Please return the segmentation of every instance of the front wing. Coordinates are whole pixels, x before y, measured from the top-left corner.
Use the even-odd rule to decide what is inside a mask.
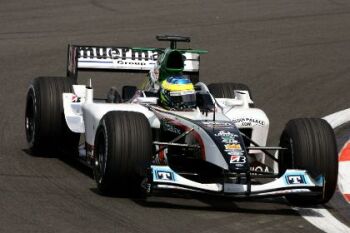
[[[313,195],[322,194],[324,183],[324,179],[321,175],[316,179],[311,178],[306,170],[295,170],[289,169],[280,177],[268,183],[262,184],[248,184],[222,183],[214,183],[204,184],[190,180],[178,174],[169,167],[165,166],[151,165],[151,190],[160,190],[164,189],[173,190],[180,190],[193,191],[225,195],[229,195],[237,197],[266,196],[281,196],[293,193],[300,193]]]

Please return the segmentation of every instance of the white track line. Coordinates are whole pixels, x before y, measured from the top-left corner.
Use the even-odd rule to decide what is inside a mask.
[[[332,127],[332,128],[336,128],[336,127],[340,126],[345,123],[350,122],[350,108],[332,114],[324,117],[323,119],[327,121]]]
[[[305,208],[293,207],[292,209],[298,211],[301,216],[309,222],[321,230],[325,232],[332,233],[350,233],[350,228],[346,225],[341,222],[336,218],[326,209],[322,206],[319,206],[319,208]],[[323,118],[334,128],[335,128],[345,123],[350,122],[350,108],[342,111],[329,115]],[[343,180],[342,178],[338,180],[339,186],[343,185]]]
[[[350,228],[346,225],[341,222],[336,218],[326,209],[321,206],[319,207],[321,208],[304,208],[294,207],[291,209],[298,211],[301,216],[309,222],[321,230],[325,232],[332,233],[346,233],[350,232]]]

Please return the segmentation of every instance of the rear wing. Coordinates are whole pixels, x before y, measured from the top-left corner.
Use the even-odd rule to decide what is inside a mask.
[[[162,48],[136,48],[126,47],[104,46],[91,46],[69,45],[68,48],[67,71],[67,76],[77,81],[78,73],[79,70],[115,71],[138,72],[147,72],[155,66],[159,54],[166,50]],[[198,76],[200,61],[200,50],[183,50],[183,54],[185,58],[184,65],[184,72],[193,76]]]

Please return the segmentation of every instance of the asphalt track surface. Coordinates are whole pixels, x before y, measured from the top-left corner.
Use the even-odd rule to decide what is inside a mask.
[[[187,232],[318,232],[319,230],[300,217],[282,198],[253,201],[227,200],[204,197],[152,197],[147,202],[117,197],[104,197],[97,194],[94,182],[89,171],[73,161],[32,156],[27,153],[24,131],[24,113],[25,97],[28,84],[36,76],[56,76],[65,74],[67,43],[101,45],[146,46],[167,46],[154,40],[154,35],[161,33],[173,33],[192,36],[191,47],[207,49],[210,53],[202,57],[201,80],[207,83],[225,81],[244,82],[251,87],[257,106],[265,110],[271,121],[271,143],[277,142],[283,127],[289,119],[299,117],[321,117],[349,107],[350,99],[350,3],[346,0],[289,1],[285,0],[215,1],[194,0],[190,1],[163,1],[159,0],[137,1],[81,1],[37,1],[14,0],[10,1],[0,1],[0,209],[0,232]],[[138,83],[142,77],[135,75],[118,74],[114,73],[113,77],[101,74],[85,75],[93,78],[93,84],[99,95],[104,96],[109,87]],[[349,223],[349,215],[344,214],[340,217],[343,222]],[[326,207],[335,212],[334,200]]]

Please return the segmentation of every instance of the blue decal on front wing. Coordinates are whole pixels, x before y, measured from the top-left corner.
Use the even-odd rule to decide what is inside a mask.
[[[309,176],[307,172],[298,170],[287,170],[283,176],[285,181],[286,185],[307,185],[314,184],[314,182]]]
[[[176,180],[174,178],[174,174],[172,172],[166,171],[161,171],[157,170],[156,172],[155,170],[156,177],[158,180],[167,181],[172,181]]]
[[[153,180],[156,181],[160,181],[175,182],[176,180],[176,174],[172,169],[167,166],[151,166],[153,175]]]
[[[287,175],[285,176],[287,184],[291,185],[295,185],[306,184],[305,178],[304,175],[298,174],[300,175]]]

